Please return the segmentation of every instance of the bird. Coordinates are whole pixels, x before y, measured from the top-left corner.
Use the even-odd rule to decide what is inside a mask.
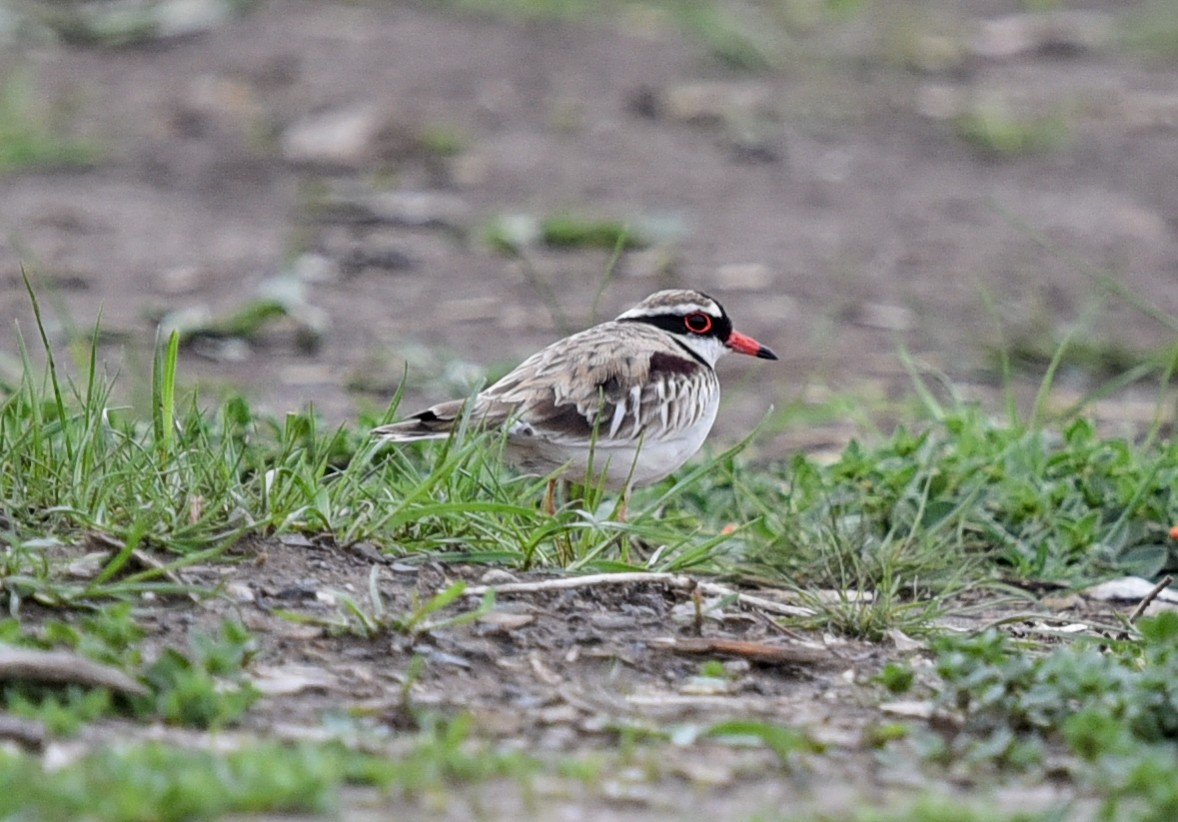
[[[714,424],[720,400],[720,386],[714,366],[729,351],[768,360],[779,359],[773,351],[735,328],[719,301],[698,290],[672,289],[655,292],[615,318],[553,342],[472,398],[441,402],[398,421],[373,428],[373,435],[387,442],[399,443],[448,437],[465,416],[474,428],[505,433],[504,459],[526,473],[551,476],[544,507],[555,513],[554,492],[557,477],[622,491],[623,507],[632,488],[653,484],[669,476],[699,450]]]

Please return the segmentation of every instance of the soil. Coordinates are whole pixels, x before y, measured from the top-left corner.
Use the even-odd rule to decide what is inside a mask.
[[[851,18],[797,30],[783,42],[777,66],[750,72],[731,68],[656,13],[603,22],[504,19],[408,5],[283,0],[195,35],[118,48],[20,45],[2,56],[6,69],[28,71],[38,111],[106,152],[93,169],[22,170],[4,177],[0,229],[0,368],[15,368],[17,326],[31,340],[33,324],[20,268],[36,283],[54,343],[63,348],[103,318],[102,362],[141,395],[156,321],[168,312],[205,306],[213,317],[229,316],[278,275],[301,271],[303,322],[276,323],[244,346],[197,338],[182,355],[181,376],[215,392],[231,385],[274,414],[311,404],[333,422],[383,408],[409,361],[409,405],[462,395],[460,363],[501,368],[589,319],[612,252],[528,247],[523,261],[490,248],[483,232],[496,215],[572,212],[633,221],[674,235],[671,244],[621,255],[598,312],[610,316],[664,285],[698,286],[722,300],[738,327],[783,355],[777,364],[731,357],[721,365],[728,394],[714,440],[730,444],[767,412],[847,394],[874,403],[913,394],[898,347],[972,397],[995,398],[1000,389],[987,352],[1013,340],[1052,345],[1073,322],[1096,347],[1143,352],[1173,343],[1173,328],[1140,309],[1178,317],[1178,68],[1111,39],[1098,47],[1053,41],[1003,54],[972,46],[985,25],[1022,10],[1025,3],[879,4]],[[401,686],[413,651],[430,659],[413,695],[422,704],[473,710],[482,733],[543,755],[615,743],[608,726],[621,719],[666,725],[762,715],[807,728],[847,752],[782,774],[771,753],[722,745],[671,747],[654,782],[620,772],[593,803],[541,796],[545,810],[589,819],[777,813],[803,795],[818,808],[892,791],[879,762],[857,741],[869,721],[859,691],[894,649],[838,643],[828,664],[738,667],[735,694],[684,696],[682,686],[701,661],[651,645],[652,638],[692,634],[677,615],[687,595],[651,585],[532,595],[505,611],[533,618],[518,628],[479,623],[438,636],[365,640],[329,636],[274,617],[273,601],[328,609],[316,596],[327,588],[366,591],[372,559],[334,549],[274,543],[250,549],[266,562],[236,566],[244,600],[156,611],[161,638],[232,607],[263,637],[259,664],[326,670],[326,684],[262,702],[249,730],[316,725],[329,708],[352,703],[397,726]],[[1023,118],[1051,114],[1066,124],[1060,145],[995,157],[959,138],[943,109],[998,101]],[[407,607],[411,590],[434,592],[448,579],[486,571],[429,565],[381,570],[392,607]],[[842,441],[848,430],[840,422],[771,431],[760,450],[768,458]],[[711,636],[785,641],[756,616],[706,625]],[[490,817],[518,812],[519,794],[491,790],[478,812]],[[1125,3],[1083,5],[1117,30],[1132,23]],[[467,818],[474,810],[419,808],[422,818]],[[456,154],[436,150],[449,135],[461,145]]]
[[[902,807],[927,794],[960,803],[980,799],[1009,812],[1045,809],[1068,801],[1077,818],[1087,818],[1091,802],[1066,782],[1039,784],[955,771],[951,779],[922,771],[916,743],[877,747],[882,730],[910,721],[914,740],[961,732],[953,715],[927,701],[927,690],[892,696],[875,680],[889,660],[915,671],[918,683],[932,684],[929,646],[894,630],[879,644],[781,627],[776,612],[800,604],[785,590],[703,581],[698,598],[684,575],[653,575],[638,581],[613,575],[579,578],[577,587],[545,587],[571,578],[459,564],[392,560],[364,544],[345,549],[330,540],[293,536],[244,542],[214,565],[191,565],[176,573],[180,581],[220,592],[212,598],[152,597],[136,605],[135,619],[148,632],[143,654],[150,661],[165,647],[186,648],[193,633],[215,634],[224,619],[241,621],[257,642],[246,672],[263,695],[234,727],[209,733],[119,720],[94,721],[77,739],[41,740],[47,758],[58,763],[115,740],[146,739],[224,750],[260,737],[296,742],[341,737],[366,750],[405,756],[404,741],[427,714],[469,717],[472,743],[500,752],[521,751],[548,766],[529,778],[437,786],[408,796],[349,788],[343,795],[342,819],[508,819],[524,812],[541,819],[844,818],[863,806]],[[995,623],[1036,644],[1069,641],[1078,627],[1116,633],[1142,593],[1128,588],[1117,602],[1094,590],[1080,594],[1053,592],[1039,604],[1021,598],[1002,606],[967,595],[944,621],[944,630],[975,631]],[[739,730],[711,735],[708,730],[728,721],[799,730],[809,741],[779,755],[753,737],[739,742]],[[466,595],[405,631],[390,626],[457,582],[467,585]],[[388,622],[368,633],[342,604],[348,596],[372,617],[380,613],[369,598],[374,578]],[[601,770],[593,777],[558,777],[556,763],[579,763],[571,772],[589,773],[595,760]],[[89,549],[111,550],[106,540],[70,549],[80,558]],[[494,607],[485,609],[479,586],[496,588]],[[42,611],[29,602],[23,618],[34,623]],[[704,663],[724,665],[702,676]]]

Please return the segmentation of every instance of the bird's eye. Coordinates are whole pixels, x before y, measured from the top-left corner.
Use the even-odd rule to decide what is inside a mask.
[[[704,334],[711,330],[712,326],[712,318],[706,314],[699,312],[694,312],[684,316],[684,321],[688,330],[698,334]]]

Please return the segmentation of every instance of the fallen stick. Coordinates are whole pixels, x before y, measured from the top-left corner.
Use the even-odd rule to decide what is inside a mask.
[[[1130,624],[1135,624],[1149,606],[1160,594],[1164,590],[1174,581],[1172,575],[1166,575],[1145,595],[1132,612],[1129,617]]]
[[[733,597],[742,605],[786,616],[810,616],[815,613],[812,609],[780,603],[770,599],[740,592],[718,583],[697,580],[686,575],[660,572],[622,572],[563,577],[535,581],[473,586],[465,590],[466,596],[482,596],[492,590],[496,595],[507,594],[534,593],[613,585],[640,584],[661,584],[679,590],[697,590],[709,596]]]
[[[0,681],[30,681],[59,684],[77,684],[95,687],[105,687],[121,693],[143,697],[149,693],[143,685],[119,669],[99,663],[69,651],[49,651],[0,645]]]

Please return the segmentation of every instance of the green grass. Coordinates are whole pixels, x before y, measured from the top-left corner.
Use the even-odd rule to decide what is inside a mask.
[[[24,73],[13,73],[0,79],[0,173],[17,171],[29,168],[64,167],[83,167],[95,164],[101,157],[102,151],[92,143],[70,138],[62,135],[57,116],[36,103],[36,94],[29,76]]]
[[[1061,340],[1053,333],[1039,335],[1029,334],[1015,336],[1000,349],[990,352],[989,358],[994,366],[1001,367],[1004,360],[1013,369],[1027,373],[1040,373],[1054,363],[1054,368],[1081,374],[1096,382],[1123,385],[1135,381],[1143,381],[1173,372],[1178,362],[1178,345],[1173,344],[1154,351],[1139,351],[1126,347],[1120,340],[1087,338]]]
[[[390,809],[404,803],[391,800],[444,791],[451,780],[472,783],[505,776],[523,779],[536,765],[526,754],[495,752],[469,745],[469,724],[461,718],[449,722],[439,722],[408,739],[395,754],[355,750],[339,744],[249,743],[224,752],[181,747],[157,742],[127,743],[90,753],[57,769],[46,769],[35,757],[6,751],[0,755],[0,816],[7,819],[87,819],[99,822],[205,819],[231,814],[337,814],[345,786],[377,787],[390,799]]]
[[[1030,115],[1019,115],[999,100],[977,102],[957,117],[953,123],[957,136],[985,156],[996,158],[1007,158],[1053,151],[1063,146],[1068,139],[1071,119],[1064,108],[1044,114]]]
[[[1050,648],[1017,641],[995,630],[968,637],[945,636],[936,642],[937,670],[943,684],[933,697],[943,709],[961,718],[956,732],[939,737],[929,733],[924,740],[924,755],[952,770],[979,773],[986,767],[1037,772],[1065,761],[1073,779],[1098,789],[1102,796],[1101,819],[1170,820],[1178,813],[1178,658],[1178,614],[1164,613],[1127,628],[1123,638],[1098,641],[1090,636],[1068,645]]]
[[[820,588],[875,593],[874,599],[846,601],[829,627],[873,637],[894,623],[924,623],[946,597],[967,584],[996,578],[1082,581],[1124,571],[1150,576],[1178,568],[1178,555],[1166,532],[1178,517],[1171,490],[1178,485],[1178,447],[1170,443],[1102,439],[1080,415],[1048,427],[1038,411],[1030,419],[997,421],[971,405],[938,405],[922,387],[928,419],[871,442],[854,442],[831,464],[821,466],[803,458],[752,468],[739,458],[740,448],[690,465],[664,484],[636,492],[627,522],[612,519],[612,501],[594,493],[572,498],[552,517],[537,506],[546,479],[516,475],[502,467],[500,438],[464,431],[445,443],[395,448],[384,446],[347,427],[324,431],[312,413],[289,414],[283,421],[260,417],[239,397],[208,410],[176,391],[179,351],[174,337],[161,347],[154,367],[152,419],[148,423],[111,404],[113,386],[98,375],[97,331],[79,377],[66,377],[51,354],[40,378],[24,352],[24,378],[0,404],[0,496],[9,548],[2,559],[9,608],[28,597],[47,605],[82,604],[177,589],[169,572],[218,557],[246,536],[291,533],[327,534],[342,546],[365,540],[394,555],[454,558],[526,568],[561,566],[574,570],[633,568],[754,572],[805,591]],[[62,572],[81,533],[106,533],[120,546],[91,580],[67,579]],[[130,571],[126,563],[140,547],[161,551],[172,558],[166,567]],[[396,401],[381,419],[396,415]]]
[[[1173,0],[1150,0],[1135,6],[1122,25],[1122,33],[1121,38],[1123,46],[1132,52],[1155,58],[1160,61],[1172,62],[1178,58],[1178,3]]]
[[[122,603],[97,611],[75,623],[49,619],[32,630],[13,617],[0,623],[0,640],[6,645],[46,650],[66,649],[134,676],[146,686],[145,694],[117,697],[106,687],[61,686],[22,681],[7,682],[0,691],[5,707],[15,715],[41,721],[52,734],[75,734],[85,723],[103,716],[123,715],[198,728],[219,728],[235,723],[259,695],[242,674],[255,646],[251,635],[238,623],[226,621],[215,634],[192,632],[185,647],[165,647],[150,664],[143,656],[140,642],[146,634],[133,619],[129,604]]]

